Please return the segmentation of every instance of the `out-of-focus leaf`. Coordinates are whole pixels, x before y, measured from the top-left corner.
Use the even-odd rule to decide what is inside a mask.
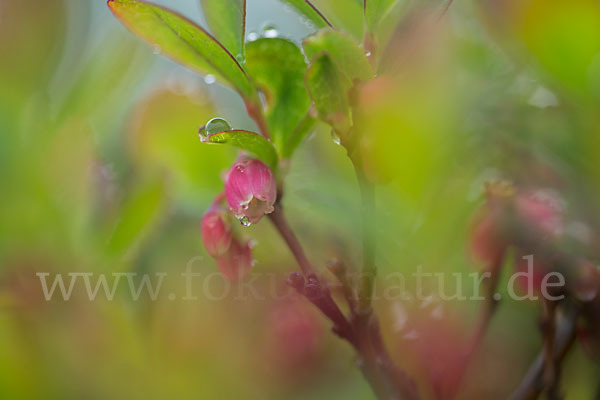
[[[246,7],[246,0],[201,0],[202,7],[207,23],[215,37],[236,57],[243,56],[244,46]]]
[[[370,64],[365,54],[356,42],[347,34],[329,29],[325,29],[305,39],[303,43],[303,48],[308,59],[312,59],[314,55],[326,51],[332,59],[351,81],[355,79],[366,80],[373,78],[373,72]]]
[[[529,7],[525,7],[523,18],[520,22],[521,35],[527,46],[538,59],[543,67],[561,81],[564,85],[585,93],[589,88],[589,79],[590,67],[600,53],[600,6],[597,1],[588,0],[559,3],[550,6],[541,0],[529,1]]]
[[[135,190],[125,202],[121,210],[117,224],[110,238],[107,249],[108,253],[114,256],[122,256],[128,253],[142,238],[157,221],[165,204],[165,191],[162,181],[154,181],[149,183],[143,184]]]
[[[351,127],[351,119],[348,96],[348,92],[352,85],[349,79],[340,70],[333,61],[328,53],[324,52],[315,56],[311,64],[308,69],[306,77],[306,86],[318,112],[319,117],[324,121],[328,123],[338,132],[345,132]]]
[[[45,85],[58,61],[65,42],[64,38],[67,30],[67,6],[64,0],[50,1],[4,1],[0,3],[0,38],[0,52],[3,56],[0,67],[0,121],[6,121],[19,116],[23,108],[23,103],[35,92],[39,92],[41,87]]]
[[[314,24],[316,28],[322,28],[331,25],[327,19],[310,1],[302,0],[285,0],[285,2],[289,4],[300,14],[305,17]]]
[[[298,146],[314,126],[316,122],[314,118],[310,116],[310,111],[306,115],[291,134],[286,141],[284,145],[284,150],[282,156],[285,158],[290,157]]]
[[[94,124],[110,124],[120,106],[120,100],[130,92],[144,77],[143,71],[151,67],[150,59],[152,55],[147,52],[134,37],[123,37],[117,33],[106,34],[99,46],[95,47],[91,57],[77,60],[81,66],[79,73],[74,76],[71,71],[72,85],[66,94],[58,113],[57,120],[62,121],[68,118],[71,114],[92,115]],[[102,137],[103,141],[109,138]],[[79,70],[73,66],[73,70]]]
[[[219,172],[226,169],[230,164],[235,151],[225,146],[220,148],[199,146],[194,132],[198,129],[198,120],[207,120],[215,114],[213,105],[202,97],[194,97],[184,94],[178,94],[168,90],[158,90],[137,104],[127,130],[127,142],[129,152],[137,170],[158,174],[168,174],[172,197],[181,205],[194,211],[200,204],[208,204],[215,192],[222,188],[222,181],[219,176]]]
[[[277,153],[273,145],[266,139],[262,136],[253,132],[242,130],[230,130],[210,135],[202,140],[208,143],[227,144],[252,153],[272,168],[275,169],[277,165]]]
[[[363,0],[312,0],[312,4],[314,4],[330,22],[335,29],[342,30],[348,33],[359,42],[363,40],[364,21]]]
[[[600,50],[600,4],[594,0],[581,0],[548,4],[542,0],[507,0],[502,2],[482,2],[483,9],[492,27],[491,32],[496,35],[513,55],[521,61],[531,62],[522,56],[531,54],[536,60],[535,64],[547,72],[550,77],[570,91],[581,95],[598,94],[596,84]],[[525,54],[521,50],[528,50]]]
[[[310,104],[304,83],[304,78],[306,70],[306,63],[301,51],[295,44],[288,40],[279,38],[264,38],[248,43],[246,50],[246,66],[250,76],[266,97],[266,117],[270,132],[275,145],[283,152],[289,154],[289,149],[285,149],[286,140],[295,130],[306,114]]]
[[[459,100],[450,95],[454,86],[450,85],[441,78],[433,79],[429,73],[422,76],[414,73],[410,79],[395,80],[388,77],[381,77],[362,85],[354,115],[355,131],[361,134],[361,153],[364,167],[370,179],[380,182],[393,182],[393,186],[404,199],[416,205],[440,181],[434,177],[444,175],[448,169],[448,160],[452,155],[452,138],[456,136],[456,124],[453,118],[453,112],[459,105]]]
[[[366,23],[368,28],[372,33],[378,31],[379,23],[384,16],[389,12],[396,2],[398,0],[365,0],[365,11],[364,9]]]
[[[219,42],[203,29],[191,21],[176,13],[161,7],[137,0],[109,0],[108,5],[116,17],[131,30],[154,45],[156,50],[161,52],[178,62],[192,69],[205,74],[213,74],[222,82],[230,85],[246,98],[251,98],[255,97],[255,92],[245,72],[232,54]]]

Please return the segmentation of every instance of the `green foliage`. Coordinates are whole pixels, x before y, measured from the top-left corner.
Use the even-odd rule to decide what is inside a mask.
[[[245,72],[231,53],[202,28],[180,15],[161,7],[137,0],[111,0],[107,3],[115,15],[129,28],[134,32],[154,45],[156,49],[178,62],[192,69],[204,74],[213,74],[223,83],[227,84],[235,89],[244,97],[249,99],[254,98],[255,92]]]
[[[364,32],[364,19],[363,0],[313,0],[313,4],[319,9],[322,14],[326,16],[334,28],[345,31],[358,41],[362,41]]]
[[[365,0],[365,20],[369,31],[374,32],[378,31],[380,21],[382,20],[395,4],[398,0]]]
[[[300,123],[296,128],[289,136],[286,141],[283,149],[282,157],[289,158],[297,148],[305,137],[311,130],[314,126],[317,121],[310,115],[310,108],[309,110]]]
[[[298,13],[306,18],[311,22],[318,28],[322,28],[327,26],[331,26],[328,20],[319,12],[317,10],[311,2],[306,0],[283,0],[292,6]]]
[[[130,195],[120,211],[117,225],[112,233],[109,241],[107,250],[108,254],[116,256],[126,255],[138,243],[143,236],[162,214],[163,209],[165,205],[164,186],[162,182],[158,181],[152,181],[141,185]]]
[[[136,106],[132,120],[132,126],[127,133],[128,150],[136,170],[157,176],[168,176],[169,188],[170,193],[180,199],[183,207],[193,210],[200,204],[209,203],[214,192],[220,189],[222,182],[219,175],[205,172],[212,170],[218,171],[227,169],[236,150],[225,146],[219,147],[198,145],[198,138],[189,132],[196,131],[199,118],[206,120],[215,114],[215,110],[211,103],[199,102],[188,96],[167,90],[160,90],[153,93]]]
[[[337,132],[344,133],[348,131],[351,126],[351,116],[349,107],[348,92],[352,86],[351,82],[344,73],[341,72],[328,53],[322,52],[314,57],[307,72],[306,79],[306,86],[314,103],[320,119],[331,125]]]
[[[337,65],[340,70],[353,82],[355,78],[364,81],[373,78],[373,72],[368,60],[363,51],[355,41],[347,34],[329,29],[325,29],[309,37],[304,40],[303,47],[306,55],[310,60],[317,54],[321,52],[326,51]]]
[[[310,103],[304,84],[304,77],[306,69],[306,63],[303,55],[299,48],[291,41],[279,38],[262,38],[247,44],[246,53],[246,67],[250,76],[259,89],[264,93],[266,100],[266,108],[265,112],[268,126],[274,143],[285,155],[291,154],[291,149],[288,145],[288,139],[294,132],[307,113]]]
[[[207,143],[228,144],[238,148],[249,152],[253,154],[272,168],[275,169],[277,165],[277,153],[271,142],[270,142],[262,136],[253,132],[241,130],[230,130],[210,135],[204,139]]]
[[[236,57],[243,56],[245,33],[246,0],[201,0],[201,4],[209,27],[214,36]]]

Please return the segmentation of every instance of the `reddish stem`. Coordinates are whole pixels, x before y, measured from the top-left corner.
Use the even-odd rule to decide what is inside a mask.
[[[575,304],[569,304],[567,308],[566,315],[564,319],[561,323],[556,325],[554,337],[555,337],[553,349],[555,368],[559,368],[562,361],[568,352],[575,340],[576,334],[576,321],[579,314],[579,307]],[[542,350],[538,356],[534,361],[523,379],[517,388],[508,399],[512,400],[524,400],[537,398],[544,389],[544,374],[546,355],[546,351]]]
[[[315,275],[310,262],[306,256],[302,247],[296,236],[290,227],[284,215],[280,204],[278,202],[275,206],[275,210],[269,215],[271,221],[286,243],[300,267],[304,276],[307,278],[312,275]]]
[[[294,233],[287,222],[280,203],[277,202],[273,213],[269,214],[270,219],[292,252],[302,271],[303,277],[298,273],[292,273],[287,282],[296,289],[317,307],[333,324],[333,331],[352,345],[357,353],[359,366],[364,375],[379,398],[387,400],[411,400],[418,399],[417,389],[413,382],[401,371],[394,364],[384,345],[381,335],[378,321],[370,307],[362,312],[352,312],[352,320],[348,321],[335,302],[326,286],[320,282]]]

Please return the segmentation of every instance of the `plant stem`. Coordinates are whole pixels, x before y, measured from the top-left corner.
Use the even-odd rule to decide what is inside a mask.
[[[290,249],[301,269],[304,277],[295,276],[293,286],[319,308],[322,313],[333,322],[333,329],[336,334],[350,343],[354,348],[357,354],[360,369],[378,397],[383,400],[411,400],[418,399],[417,389],[413,382],[400,370],[396,367],[383,342],[380,331],[379,322],[369,306],[367,312],[360,313],[352,312],[352,320],[348,321],[332,298],[325,285],[321,285],[300,243],[288,223],[283,212],[281,205],[278,201],[275,205],[275,209],[269,216],[271,221]],[[315,288],[321,291],[315,295]]]
[[[361,213],[363,252],[363,260],[361,274],[361,282],[359,288],[359,312],[364,313],[369,313],[371,308],[371,302],[374,280],[376,275],[375,256],[376,247],[375,242],[375,232],[376,226],[375,215],[375,193],[374,186],[365,176],[361,166],[357,163],[353,162],[362,198]]]
[[[439,17],[440,19],[445,16],[453,2],[453,0],[448,0],[441,13]]]
[[[274,211],[268,216],[286,243],[300,267],[304,276],[307,277],[314,275],[314,271],[301,245],[296,236],[290,227],[284,214],[281,206],[278,202],[275,206]]]
[[[492,267],[492,274],[486,286],[485,297],[484,303],[479,311],[472,336],[469,340],[463,363],[460,367],[462,368],[460,379],[464,378],[466,372],[483,340],[496,311],[499,301],[494,297],[498,284],[500,276],[499,272],[503,257],[501,257],[496,261],[496,265]]]
[[[556,307],[555,303],[542,297],[541,301],[542,307],[542,326],[544,357],[544,363],[543,380],[546,387],[549,400],[556,400],[560,398],[558,391],[558,377],[557,370],[555,367],[554,350],[555,332],[556,327],[555,326]]]
[[[368,314],[359,314],[353,316],[353,321],[356,337],[355,347],[359,357],[358,362],[359,367],[377,395],[379,399],[392,400],[414,400],[419,399],[418,391],[416,386],[412,380],[401,370],[394,363],[386,348],[381,335],[378,319],[372,312]]]
[[[546,353],[543,349],[530,367],[524,378],[516,389],[509,398],[511,400],[527,400],[537,398],[544,389],[544,372]],[[558,368],[560,364],[568,352],[575,340],[576,334],[575,326],[579,311],[578,305],[573,304],[569,304],[566,316],[560,324],[557,324],[554,343],[554,353],[555,368]]]

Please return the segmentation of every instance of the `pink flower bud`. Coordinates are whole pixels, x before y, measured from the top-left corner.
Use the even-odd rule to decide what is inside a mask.
[[[243,243],[234,237],[231,241],[228,251],[224,254],[216,259],[217,265],[219,270],[223,276],[232,282],[236,282],[244,278],[250,270],[252,266],[252,259],[251,248],[248,242]]]
[[[228,172],[225,183],[225,191],[227,202],[237,217],[245,224],[257,223],[262,217],[265,214],[271,213],[274,209],[277,192],[274,176],[270,168],[260,161],[252,159],[244,159],[235,163]]]
[[[550,238],[558,236],[564,231],[564,202],[558,195],[550,191],[542,190],[531,190],[518,195],[516,199],[516,208],[523,224],[534,232],[539,233],[544,238]]]
[[[486,207],[477,214],[471,228],[470,237],[470,252],[473,259],[484,266],[485,270],[500,268],[502,260],[508,246],[502,230],[502,214],[498,210],[490,209]]]
[[[232,234],[231,227],[228,222],[226,213],[214,204],[203,216],[201,224],[201,232],[204,245],[208,253],[213,257],[219,257],[226,253],[230,246],[232,239]]]
[[[274,304],[269,314],[267,324],[269,356],[273,358],[274,363],[277,367],[289,372],[303,368],[313,368],[318,360],[318,356],[321,349],[323,328],[318,317],[309,303],[298,295],[292,295]]]
[[[507,182],[500,181],[486,183],[486,192],[487,200],[485,205],[476,213],[470,230],[469,237],[470,254],[475,261],[481,264],[487,270],[496,270],[500,268],[509,243],[507,231],[507,206],[512,200],[514,191],[512,185]]]

